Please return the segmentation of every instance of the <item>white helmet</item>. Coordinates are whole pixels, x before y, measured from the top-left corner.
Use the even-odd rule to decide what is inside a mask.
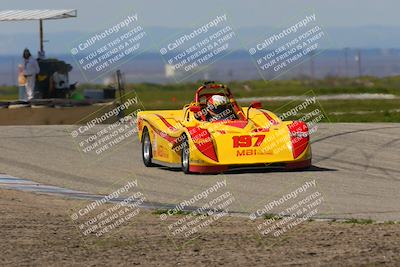
[[[217,107],[221,105],[227,104],[229,101],[227,97],[226,96],[218,95],[214,95],[208,99],[208,104],[211,105],[215,107]]]

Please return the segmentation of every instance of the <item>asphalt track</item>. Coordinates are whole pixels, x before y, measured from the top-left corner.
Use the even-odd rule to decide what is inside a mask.
[[[124,141],[100,155],[83,153],[70,134],[72,126],[0,126],[0,173],[33,180],[40,183],[99,194],[109,194],[134,179],[138,180],[142,192],[148,201],[170,204],[176,204],[188,199],[221,181],[226,180],[228,186],[223,190],[231,192],[235,199],[229,209],[242,212],[252,213],[271,201],[279,199],[307,182],[315,179],[316,183],[314,190],[318,191],[324,199],[318,208],[318,217],[341,218],[369,218],[380,221],[393,220],[400,221],[400,124],[388,123],[351,123],[347,124],[321,124],[317,132],[313,137],[313,166],[309,171],[291,172],[270,168],[234,171],[217,175],[185,175],[176,168],[157,167],[145,168],[141,162],[140,145],[135,136]]]

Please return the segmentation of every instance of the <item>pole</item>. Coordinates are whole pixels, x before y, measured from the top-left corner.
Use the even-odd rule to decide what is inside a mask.
[[[348,65],[348,52],[349,48],[345,48],[344,50],[345,60],[345,77],[348,77],[349,76]]]
[[[361,54],[360,49],[358,49],[357,56],[358,65],[358,69],[359,77],[363,76],[362,75],[361,59]]]
[[[15,71],[16,68],[15,63],[15,58],[16,57],[12,56],[12,76],[11,74],[12,78],[12,83],[10,84],[15,85],[13,84],[19,85],[18,80],[18,76],[14,75],[16,74]]]
[[[39,22],[40,32],[40,51],[43,55],[44,50],[43,43],[43,22],[40,18]]]
[[[121,105],[125,102],[123,98],[125,95],[125,83],[124,83],[121,71],[118,69],[116,72],[117,84],[120,98],[119,100],[119,104]],[[121,118],[125,117],[126,113],[126,111],[122,109],[118,115],[120,119]]]
[[[313,49],[310,53],[310,75],[312,80],[316,79],[315,78],[315,73],[314,58],[315,52]]]

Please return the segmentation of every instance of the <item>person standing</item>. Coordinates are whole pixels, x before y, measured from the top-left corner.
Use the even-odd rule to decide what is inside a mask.
[[[22,64],[19,64],[18,67],[18,78],[19,96],[19,100],[21,101],[25,101],[27,100],[26,91],[25,84],[26,86],[26,79],[24,75],[24,68]]]
[[[36,80],[36,76],[40,71],[39,65],[36,59],[32,57],[31,53],[30,53],[29,49],[25,49],[23,53],[24,65],[24,75],[26,79],[26,86],[25,84],[26,89],[26,93],[27,99],[28,101],[32,99],[33,99],[34,95],[35,84]]]

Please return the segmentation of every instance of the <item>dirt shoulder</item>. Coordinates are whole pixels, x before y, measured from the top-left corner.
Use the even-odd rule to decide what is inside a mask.
[[[69,200],[58,197],[8,190],[0,190],[0,266],[24,266],[28,265],[43,266],[87,266],[102,265],[183,266],[205,266],[228,265],[232,266],[315,265],[397,265],[400,260],[400,224],[361,224],[314,222],[305,222],[278,237],[265,237],[261,239],[256,230],[256,223],[244,218],[224,217],[202,230],[199,237],[177,249],[169,237],[158,215],[148,211],[142,211],[125,226],[113,231],[105,237],[83,236],[70,217],[71,206],[84,205],[87,201]],[[178,221],[182,214],[169,219]]]

